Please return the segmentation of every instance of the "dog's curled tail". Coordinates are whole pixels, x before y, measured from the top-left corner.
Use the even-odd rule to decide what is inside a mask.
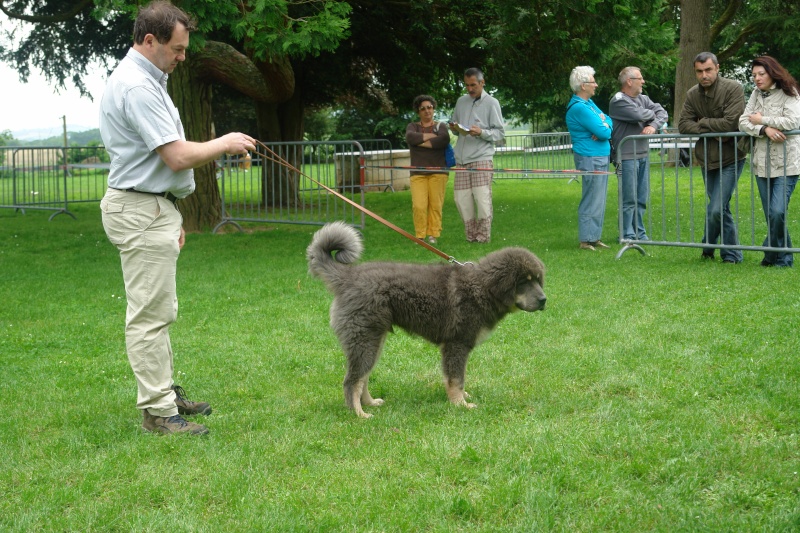
[[[315,276],[327,279],[335,272],[337,263],[346,264],[352,263],[359,259],[363,250],[363,246],[360,235],[354,228],[341,221],[337,221],[326,225],[315,233],[310,244],[307,249],[306,254],[309,265],[309,272]]]

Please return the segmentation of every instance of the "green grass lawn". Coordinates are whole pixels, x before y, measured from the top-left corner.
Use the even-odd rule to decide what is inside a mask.
[[[615,260],[617,247],[592,254],[577,248],[578,182],[499,180],[494,189],[495,218],[491,245],[468,245],[452,197],[452,179],[445,206],[445,229],[438,247],[462,262],[510,244],[531,249],[547,264],[547,311],[511,314],[471,356],[466,387],[479,407],[471,411],[449,406],[441,380],[437,348],[399,331],[390,337],[370,381],[371,392],[387,402],[364,421],[343,407],[344,357],[327,323],[331,296],[319,280],[308,277],[304,254],[315,226],[245,225],[245,233],[189,234],[178,265],[179,318],[172,330],[177,380],[194,399],[212,403],[208,437],[161,437],[141,432],[134,380],[126,358],[123,334],[125,300],[118,255],[103,233],[97,203],[69,206],[78,218],[0,210],[0,444],[0,531],[494,531],[796,531],[800,529],[800,300],[797,270],[759,268],[761,253],[747,252],[740,266],[701,261],[697,248],[650,247],[648,257],[630,252]],[[438,261],[438,257],[371,220],[365,230],[365,260]],[[411,231],[410,193],[367,193],[366,207]],[[616,181],[612,178],[603,240],[613,244],[617,235]]]

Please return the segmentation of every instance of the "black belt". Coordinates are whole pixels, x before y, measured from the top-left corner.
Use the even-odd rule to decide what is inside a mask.
[[[149,194],[157,196],[163,197],[175,204],[179,198],[174,195],[170,192],[157,192],[139,191],[134,188],[127,189],[115,189],[120,190],[126,192],[136,192],[144,194]]]

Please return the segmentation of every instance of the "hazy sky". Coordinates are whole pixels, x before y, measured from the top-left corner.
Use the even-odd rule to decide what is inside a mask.
[[[63,126],[61,117],[66,116],[67,124],[91,128],[98,127],[98,114],[99,104],[105,85],[103,75],[104,69],[98,69],[83,81],[95,100],[81,98],[78,91],[72,87],[57,94],[54,87],[48,84],[40,73],[32,71],[27,84],[20,83],[17,72],[4,63],[0,63],[0,131],[10,130],[15,131],[44,128],[52,129],[54,134],[61,133]]]

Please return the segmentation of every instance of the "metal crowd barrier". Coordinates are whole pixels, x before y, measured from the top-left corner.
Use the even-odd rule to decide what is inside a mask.
[[[52,218],[62,213],[75,217],[68,209],[69,203],[100,202],[106,190],[109,165],[104,147],[0,147],[0,208],[53,210]],[[335,203],[322,202],[322,189],[309,181],[296,178],[272,179],[279,171],[274,163],[251,159],[249,164],[237,157],[227,157],[217,162],[222,201],[223,220],[214,230],[224,225],[245,221],[316,223],[341,213],[343,207]],[[373,191],[395,191],[409,188],[409,150],[393,150],[390,141],[383,139],[368,139],[357,141],[278,143],[288,159],[295,162],[303,160],[303,171],[327,184],[335,181],[329,176],[340,176],[337,187],[352,194]],[[574,167],[569,133],[552,133],[508,136],[504,145],[499,147],[495,159],[498,179],[511,178],[568,177],[573,181],[577,176],[556,173]],[[536,173],[518,172],[519,169],[535,169]],[[264,172],[263,177],[253,174],[256,169]],[[325,213],[313,214],[316,208],[323,209]]]
[[[620,242],[623,246],[617,255],[618,260],[627,250],[636,250],[645,255],[644,246],[662,246],[765,251],[800,252],[800,248],[793,247],[775,248],[764,245],[768,230],[754,174],[750,161],[756,139],[739,132],[696,135],[669,134],[628,136],[620,142],[619,151],[628,143],[647,142],[650,148],[650,187],[644,221],[649,240],[623,238],[623,216],[622,179],[618,179],[618,215]],[[706,155],[712,143],[720,146],[728,142],[737,142],[744,137],[749,147],[748,154],[742,161],[744,168],[730,202],[730,209],[738,230],[739,245],[703,242],[706,231],[706,208],[709,201],[706,195],[703,170],[695,159],[694,144],[699,140]],[[798,232],[797,216],[792,217],[787,208],[785,233]],[[785,132],[788,137],[800,134],[800,130]],[[785,142],[777,145],[785,154]],[[633,190],[636,198],[636,184],[634,179]]]
[[[103,146],[90,146],[86,147],[0,147],[0,208],[11,208],[23,212],[28,209],[45,210],[54,211],[49,220],[62,213],[75,218],[68,208],[70,203],[99,201],[106,189],[108,166],[108,157]]]
[[[273,161],[262,161],[258,158],[248,160],[235,156],[217,161],[222,203],[222,222],[215,227],[214,232],[226,224],[236,224],[245,221],[320,224],[333,220],[350,220],[353,225],[364,225],[363,215],[344,201],[330,194],[320,186]],[[106,191],[109,166],[107,154],[103,146],[87,147],[0,147],[0,208],[12,208],[24,213],[26,209],[53,210],[50,220],[62,212],[76,218],[68,209],[69,204],[88,202],[99,203]],[[364,183],[363,169],[364,147],[355,141],[334,142],[304,142],[267,144],[270,148],[308,176],[357,200]],[[381,189],[392,186],[390,173],[376,173],[374,186]],[[373,151],[390,153],[388,140],[364,141]],[[363,205],[363,193],[359,202]]]
[[[576,176],[555,172],[559,170],[567,170],[575,168],[571,137],[568,132],[554,132],[552,133],[522,134],[513,134],[507,135],[502,146],[497,146],[494,157],[494,168],[499,169],[507,169],[503,172],[495,175],[495,179],[567,178],[571,181],[576,180]]]
[[[353,225],[364,225],[364,214],[309,179],[323,183],[363,205],[365,191],[402,189],[409,173],[408,161],[385,140],[274,143],[266,145],[310,178],[286,169],[276,161],[230,157],[219,161],[218,177],[222,201],[222,221],[214,228],[215,232],[224,225],[245,222],[320,224],[336,219],[350,220]],[[618,180],[618,228],[622,248],[616,258],[632,249],[644,253],[645,246],[658,246],[798,252],[794,247],[776,249],[763,245],[768,231],[755,177],[746,156],[744,170],[731,200],[731,211],[738,228],[739,245],[707,244],[703,242],[707,200],[702,168],[697,165],[693,147],[699,138],[707,148],[712,143],[733,142],[744,136],[752,149],[755,139],[741,133],[724,133],[695,136],[669,133],[626,137],[617,149],[621,152],[626,143],[647,142],[649,147],[650,189],[644,220],[649,240],[624,239],[622,224],[622,181]],[[75,217],[67,208],[71,202],[100,202],[106,189],[108,165],[104,147],[0,147],[0,208],[52,210],[51,219],[62,213]],[[575,172],[570,135],[565,132],[540,134],[510,135],[495,154],[495,179],[568,178],[575,181],[581,173]],[[797,217],[788,212],[787,232],[797,231]],[[791,131],[787,135],[800,135],[800,131]]]
[[[365,185],[364,176],[365,149],[356,141],[263,143],[270,150],[265,154],[263,148],[250,160],[237,156],[229,156],[218,162],[219,170],[217,174],[220,184],[222,221],[213,228],[214,233],[229,223],[241,230],[240,222],[292,223],[321,225],[332,220],[345,220],[354,225],[364,228],[364,213],[325,189],[322,185],[334,190],[363,206]],[[286,161],[300,172],[287,168],[281,161]]]

